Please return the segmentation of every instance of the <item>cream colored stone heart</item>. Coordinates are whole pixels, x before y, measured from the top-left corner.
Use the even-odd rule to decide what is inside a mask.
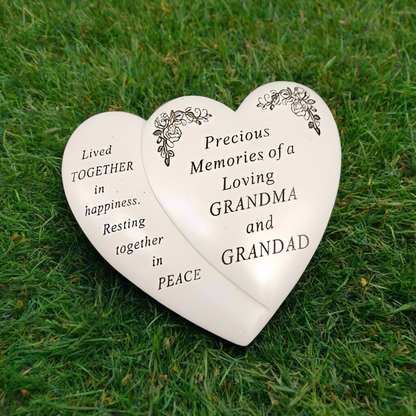
[[[328,223],[337,193],[340,175],[341,154],[338,130],[330,110],[315,92],[302,85],[286,82],[276,82],[259,87],[249,95],[236,112],[216,101],[202,97],[187,97],[179,98],[165,104],[150,117],[143,131],[142,149],[144,166],[151,188],[166,213],[190,244],[200,253],[202,257],[229,281],[264,307],[269,317],[276,311],[303,273],[319,244]],[[241,308],[230,296],[227,301],[235,308]]]
[[[330,111],[317,94],[303,86],[290,83],[272,83],[252,92],[236,112],[217,102],[203,97],[184,97],[165,104],[147,122],[132,114],[114,112],[97,115],[84,122],[72,135],[65,150],[62,167],[64,189],[74,216],[93,245],[114,268],[151,296],[180,315],[211,332],[239,345],[246,345],[252,341],[273,315],[300,277],[317,247],[327,225],[337,191],[340,171],[340,149],[338,132]]]

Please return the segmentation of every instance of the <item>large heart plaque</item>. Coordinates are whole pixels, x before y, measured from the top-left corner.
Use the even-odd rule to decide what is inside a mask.
[[[318,246],[330,217],[339,184],[341,155],[338,131],[330,110],[316,93],[304,86],[288,82],[275,82],[261,87],[250,94],[236,112],[220,103],[204,97],[183,97],[164,104],[146,122],[138,116],[114,112],[97,115],[84,122],[72,135],[65,150],[62,169],[65,192],[75,217],[91,242],[110,264],[140,288],[166,306],[196,324],[236,344],[248,345],[274,314],[301,276]]]

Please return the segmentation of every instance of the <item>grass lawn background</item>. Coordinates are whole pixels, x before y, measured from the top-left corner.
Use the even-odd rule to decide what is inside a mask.
[[[416,415],[416,75],[416,7],[413,1],[349,1],[311,0],[271,2],[203,0],[123,1],[2,1],[0,8],[0,414],[11,415],[200,415],[321,414]],[[91,115],[110,110],[128,111],[147,119],[162,103],[183,95],[201,95],[216,99],[235,109],[254,88],[275,80],[295,81],[309,86],[322,96],[333,112],[340,131],[343,152],[341,182],[335,208],[325,236],[304,275],[274,317],[250,346],[243,348],[232,345],[190,323],[160,305],[112,269],[93,248],[73,218],[63,192],[60,169],[65,144],[76,127]]]

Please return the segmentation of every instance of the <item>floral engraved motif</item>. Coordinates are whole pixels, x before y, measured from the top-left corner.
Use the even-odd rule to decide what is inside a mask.
[[[206,109],[200,110],[198,107],[193,110],[190,106],[183,111],[179,110],[174,111],[172,110],[169,115],[165,113],[160,114],[160,116],[156,118],[154,124],[156,129],[153,133],[153,135],[157,136],[157,144],[159,144],[158,151],[164,160],[165,165],[169,167],[171,158],[175,155],[172,149],[174,147],[174,143],[180,140],[182,133],[180,126],[185,126],[186,124],[193,123],[200,125],[204,122],[208,122],[211,116]]]
[[[292,112],[299,117],[303,117],[307,121],[309,120],[308,124],[309,128],[314,129],[319,136],[321,132],[319,127],[320,123],[320,116],[316,113],[317,111],[313,104],[315,104],[315,100],[311,99],[309,93],[302,88],[298,87],[295,87],[293,92],[289,87],[280,91],[272,90],[269,94],[265,94],[264,98],[260,97],[257,107],[261,107],[264,110],[268,109],[273,110],[276,105],[285,105],[290,104]]]

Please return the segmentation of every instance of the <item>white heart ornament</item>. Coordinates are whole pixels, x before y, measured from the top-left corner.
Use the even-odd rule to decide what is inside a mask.
[[[141,289],[166,306],[192,322],[236,344],[245,345],[251,342],[273,315],[274,310],[267,308],[226,278],[199,254],[167,216],[155,197],[145,174],[141,152],[142,129],[146,122],[138,116],[120,112],[109,112],[92,117],[79,126],[68,141],[63,157],[62,174],[65,193],[73,214],[88,238],[103,257],[117,270]],[[159,173],[161,178],[171,175],[170,171],[165,169]],[[154,135],[149,142],[154,143]],[[160,158],[154,160],[159,164]]]
[[[223,283],[229,281],[264,307],[267,320],[274,314],[301,276],[319,245],[330,217],[337,193],[340,175],[341,157],[339,134],[331,111],[316,93],[303,85],[287,82],[276,82],[259,87],[247,97],[236,112],[224,105],[208,98],[191,96],[176,99],[165,104],[154,113],[144,127],[142,147],[144,166],[151,188],[163,209],[181,233],[209,264],[225,277],[218,285],[217,292],[223,295],[217,305],[224,301],[229,303],[231,308],[243,314],[245,306],[228,294],[224,297]]]

